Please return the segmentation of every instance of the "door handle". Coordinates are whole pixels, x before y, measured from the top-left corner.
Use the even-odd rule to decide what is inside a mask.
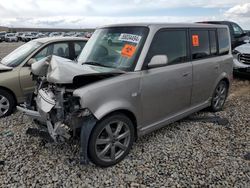
[[[191,72],[186,72],[185,74],[184,72],[182,76],[184,77],[187,77],[190,73]]]

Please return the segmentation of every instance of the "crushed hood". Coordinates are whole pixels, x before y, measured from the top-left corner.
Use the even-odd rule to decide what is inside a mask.
[[[120,74],[125,72],[116,69],[103,67],[88,65],[82,65],[77,63],[77,62],[64,58],[56,56],[52,56],[47,58],[46,58],[42,61],[37,62],[32,65],[32,73],[36,75],[40,76],[45,73],[45,69],[46,70],[48,82],[60,84],[70,84],[74,82],[74,78],[77,77],[85,77],[102,75],[109,74],[116,74],[114,73]]]
[[[241,53],[248,54],[250,54],[250,43],[246,43],[246,44],[241,45],[235,48],[235,50],[236,50]]]

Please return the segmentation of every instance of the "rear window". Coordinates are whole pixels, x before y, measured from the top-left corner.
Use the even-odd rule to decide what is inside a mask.
[[[229,53],[230,45],[229,41],[228,30],[226,29],[218,29],[218,35],[219,51],[219,55],[224,55]]]

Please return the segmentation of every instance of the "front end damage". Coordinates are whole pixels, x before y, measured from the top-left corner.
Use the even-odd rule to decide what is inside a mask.
[[[23,105],[17,107],[18,110],[23,112],[30,117],[43,126],[48,133],[49,137],[55,142],[59,142],[67,140],[71,138],[80,138],[80,162],[84,164],[88,163],[88,157],[87,150],[89,137],[92,130],[97,121],[94,115],[90,112],[88,108],[83,108],[80,103],[80,98],[73,95],[74,90],[80,87],[117,75],[122,74],[121,72],[117,72],[111,69],[98,69],[94,67],[80,65],[63,58],[52,56],[32,65],[32,72],[34,77],[37,81],[37,86],[33,95],[32,100]],[[35,69],[39,67],[40,70]]]

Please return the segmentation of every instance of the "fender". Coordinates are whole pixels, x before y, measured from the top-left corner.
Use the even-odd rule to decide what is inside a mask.
[[[130,104],[126,101],[110,101],[110,102],[102,104],[101,106],[93,111],[90,108],[90,110],[97,119],[99,120],[106,116],[107,115],[113,112],[121,110],[125,110],[131,112],[136,117],[140,117],[139,113],[132,104]]]

